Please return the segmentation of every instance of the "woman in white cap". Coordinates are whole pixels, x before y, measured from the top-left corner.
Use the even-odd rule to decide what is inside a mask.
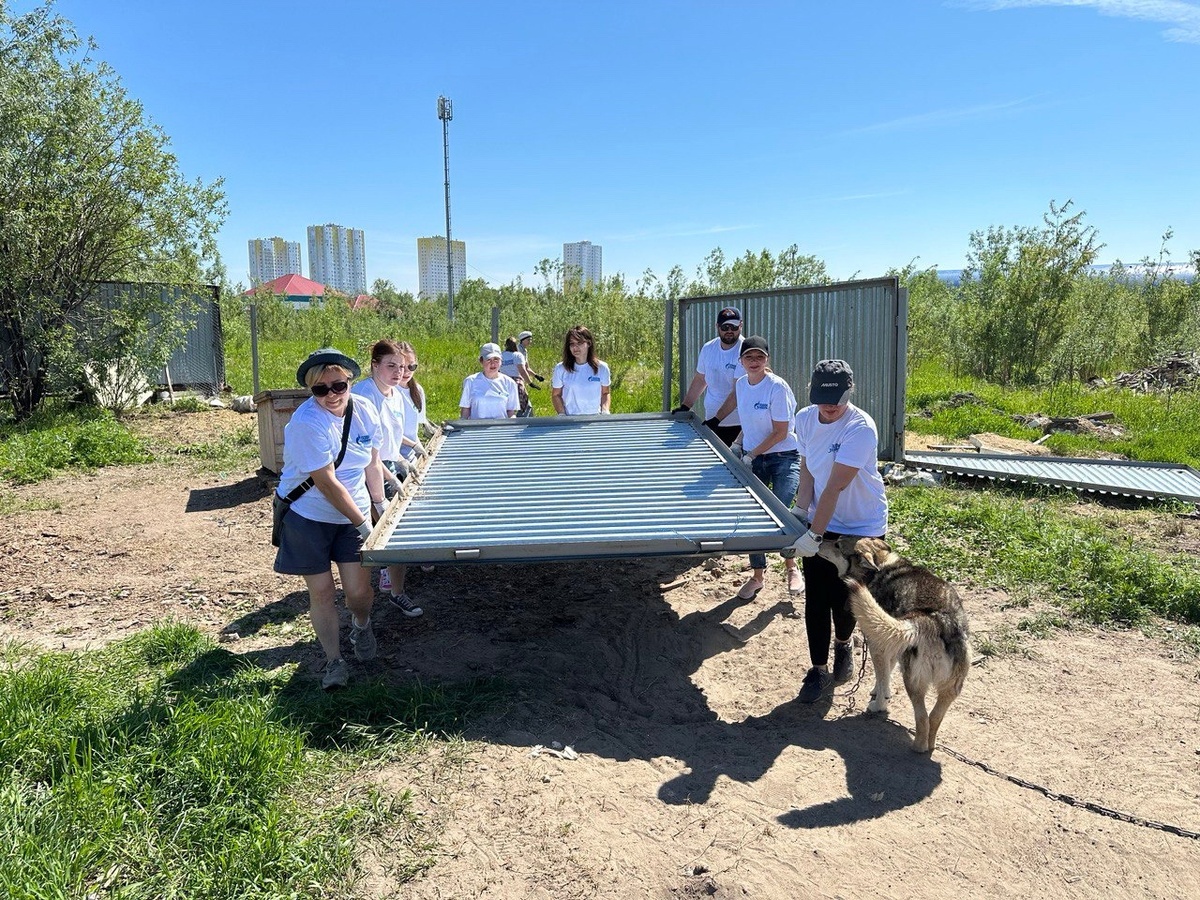
[[[545,378],[534,370],[532,366],[531,351],[531,346],[534,336],[533,332],[528,330],[522,330],[517,337],[518,349],[525,358],[527,367],[532,378],[540,383],[544,383]]]
[[[735,381],[733,391],[706,425],[712,430],[737,408],[741,429],[742,463],[785,504],[790,504],[796,493],[800,475],[800,461],[794,425],[797,404],[791,389],[784,379],[768,370],[769,346],[761,336],[750,336],[742,342],[739,361],[746,373]],[[751,576],[739,589],[737,596],[742,599],[753,599],[765,584],[766,555],[753,552],[750,556]],[[794,558],[786,558],[784,562],[788,592],[797,595],[802,590],[799,570]]]
[[[313,394],[296,409],[284,429],[284,461],[275,501],[286,509],[280,524],[275,572],[304,576],[309,596],[311,621],[327,660],[321,684],[327,689],[346,685],[350,674],[341,652],[332,565],[336,565],[352,621],[350,639],[359,661],[372,660],[378,651],[370,620],[374,597],[369,570],[359,563],[360,544],[371,532],[370,507],[381,509],[385,499],[379,451],[384,439],[377,408],[366,397],[351,401],[350,382],[361,373],[357,362],[333,348],[323,348],[310,354],[297,369],[297,381]]]
[[[405,445],[414,443],[407,435],[410,402],[406,404],[405,391],[400,387],[406,375],[410,376],[403,347],[397,342],[386,338],[375,342],[371,348],[371,361],[369,375],[354,384],[352,391],[355,396],[369,399],[379,411],[383,435],[380,454],[385,482],[385,495],[389,500],[400,490],[402,479],[408,475],[409,463],[404,453]],[[419,617],[423,612],[404,592],[405,566],[393,565],[380,570],[379,589],[389,594],[392,602],[407,617]],[[415,435],[416,423],[414,419],[412,431]]]
[[[888,503],[878,468],[878,437],[876,425],[871,416],[850,402],[854,385],[852,368],[844,360],[830,359],[817,363],[809,387],[810,404],[796,415],[796,432],[802,459],[795,509],[809,524],[809,530],[793,545],[802,559],[806,593],[805,618],[811,665],[798,698],[801,702],[815,702],[831,684],[850,680],[854,664],[851,637],[856,624],[846,588],[833,564],[815,555],[823,539],[835,540],[843,535],[883,538],[888,526]],[[831,631],[834,641],[833,673],[827,669]]]
[[[462,394],[460,398],[460,417],[464,419],[483,419],[515,417],[519,407],[519,398],[517,386],[514,380],[500,372],[502,352],[498,344],[486,342],[480,349],[480,371],[464,378]]]
[[[528,392],[528,388],[540,389],[533,381],[533,374],[528,368],[525,355],[520,351],[517,340],[511,336],[505,339],[505,345],[502,355],[500,371],[514,380],[518,385],[519,407],[517,417],[528,417],[534,415]]]
[[[606,414],[610,412],[611,396],[610,392],[611,378],[609,366],[596,355],[594,338],[589,329],[580,324],[569,329],[564,340],[562,361],[556,365],[552,375],[552,403],[558,414],[575,415]]]

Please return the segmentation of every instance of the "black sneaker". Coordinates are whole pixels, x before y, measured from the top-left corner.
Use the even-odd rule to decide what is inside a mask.
[[[818,700],[825,691],[832,685],[833,677],[829,672],[822,668],[814,667],[809,670],[804,679],[797,699],[802,703],[812,703]]]
[[[834,640],[834,659],[832,671],[833,680],[835,684],[842,684],[850,680],[853,675],[854,656],[852,644],[848,642],[844,643]]]
[[[423,609],[419,606],[417,606],[407,593],[402,593],[398,595],[393,594],[389,596],[390,602],[406,616],[411,618],[420,617],[423,613]]]

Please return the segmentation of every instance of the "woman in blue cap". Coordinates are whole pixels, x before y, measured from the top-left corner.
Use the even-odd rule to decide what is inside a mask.
[[[350,383],[361,373],[357,362],[334,348],[322,348],[309,355],[298,368],[296,380],[312,394],[297,408],[284,429],[284,460],[275,502],[288,504],[280,524],[274,571],[304,577],[309,595],[311,622],[327,659],[321,684],[326,689],[344,686],[349,678],[348,666],[342,656],[332,566],[336,565],[352,621],[350,640],[359,661],[374,659],[377,647],[370,620],[374,597],[369,570],[361,565],[359,555],[362,542],[371,532],[371,505],[381,510],[385,499],[379,451],[384,438],[377,409],[366,397],[351,400]]]

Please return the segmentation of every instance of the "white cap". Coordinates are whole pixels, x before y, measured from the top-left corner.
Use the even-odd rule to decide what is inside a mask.
[[[530,331],[526,330],[521,332],[518,336],[518,341],[522,341],[526,338],[532,338],[534,334]]]
[[[502,351],[498,344],[488,342],[484,344],[480,349],[479,359],[483,360],[493,358],[502,359]]]

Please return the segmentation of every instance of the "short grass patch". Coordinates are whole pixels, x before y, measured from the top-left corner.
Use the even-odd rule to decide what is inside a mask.
[[[0,831],[6,849],[0,891],[12,898],[104,896],[238,898],[342,896],[355,877],[355,849],[381,832],[416,827],[408,793],[385,794],[354,774],[367,762],[411,752],[430,740],[455,739],[464,719],[497,697],[496,685],[480,684],[439,688],[366,681],[330,697],[291,670],[268,672],[217,646],[191,626],[168,622],[97,652],[32,654],[26,649],[6,648],[0,668]],[[430,863],[420,841],[409,848],[394,848],[396,871],[411,875]]]
[[[106,466],[143,462],[150,459],[146,449],[110,411],[88,406],[77,406],[49,401],[42,409],[23,422],[0,422],[0,477],[16,483],[34,483],[65,470],[90,470]]]

